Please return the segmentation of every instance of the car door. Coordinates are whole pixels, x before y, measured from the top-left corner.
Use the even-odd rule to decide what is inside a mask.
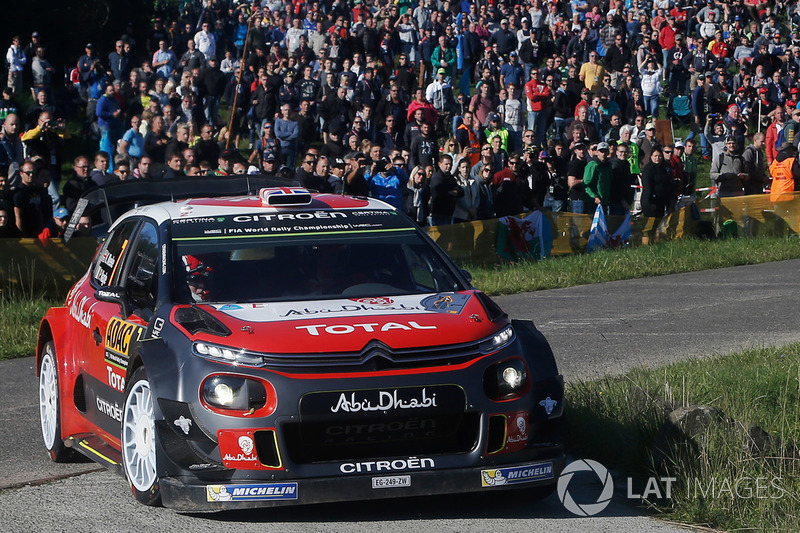
[[[105,287],[119,287],[125,295],[128,315],[124,317],[119,303],[98,300],[90,319],[90,338],[87,344],[84,379],[86,393],[87,415],[96,425],[98,434],[107,441],[117,444],[119,439],[125,388],[125,377],[132,348],[145,332],[147,322],[139,315],[148,316],[146,312],[134,314],[142,304],[152,307],[155,301],[154,296],[150,299],[143,296],[157,286],[157,233],[153,223],[136,219],[124,223],[108,237],[107,244],[101,251],[92,274],[92,284],[95,290],[101,290]],[[133,288],[133,299],[127,292]]]

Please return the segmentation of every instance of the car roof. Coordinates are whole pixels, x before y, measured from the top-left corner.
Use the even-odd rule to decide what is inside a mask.
[[[192,218],[245,214],[276,214],[301,211],[371,210],[395,210],[392,206],[382,201],[372,198],[347,196],[323,193],[310,193],[304,189],[294,188],[293,191],[311,196],[311,201],[300,204],[289,203],[284,205],[266,205],[260,196],[251,195],[246,196],[195,198],[163,202],[136,208],[126,213],[115,222],[114,227],[130,217],[145,216],[152,219],[159,225],[164,222]],[[276,189],[262,189],[261,191],[278,190]]]

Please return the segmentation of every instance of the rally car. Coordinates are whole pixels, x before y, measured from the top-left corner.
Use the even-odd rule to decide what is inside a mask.
[[[547,341],[530,321],[513,321],[407,217],[379,200],[314,193],[295,187],[278,187],[242,195],[170,200],[136,207],[113,220],[87,272],[70,291],[64,306],[50,309],[41,323],[36,361],[43,442],[53,461],[65,461],[78,452],[125,476],[138,502],[194,511],[523,488],[542,496],[552,489],[563,466],[563,383]]]

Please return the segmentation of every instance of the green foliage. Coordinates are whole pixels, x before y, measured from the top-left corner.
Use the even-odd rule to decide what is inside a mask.
[[[524,262],[508,265],[486,267],[469,265],[464,266],[473,274],[473,285],[490,294],[509,294],[618,280],[638,278],[790,259],[800,258],[800,239],[775,237],[774,238],[736,239],[709,241],[690,239],[670,241],[649,246],[633,247],[620,250],[605,250],[587,254],[571,255],[535,262]]]
[[[800,517],[796,512],[800,491],[800,456],[797,445],[800,440],[800,343],[781,348],[750,350],[722,357],[688,361],[650,370],[638,369],[619,377],[569,384],[567,411],[571,451],[575,456],[592,458],[631,477],[642,487],[648,477],[675,476],[671,499],[646,503],[670,519],[727,530],[758,530],[797,531],[800,527]],[[667,413],[673,408],[691,404],[712,405],[722,410],[727,417],[725,421],[687,443],[665,447],[658,433]],[[747,429],[753,423],[769,433],[769,444],[760,445],[750,437]],[[761,478],[762,491],[756,492],[756,478]]]

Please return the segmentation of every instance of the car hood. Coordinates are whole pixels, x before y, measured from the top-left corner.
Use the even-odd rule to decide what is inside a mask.
[[[231,335],[223,337],[198,332],[195,339],[266,353],[310,353],[359,351],[372,341],[377,340],[394,349],[439,346],[474,342],[494,334],[508,323],[506,318],[492,322],[474,291],[295,302],[209,304],[197,306],[231,329]]]

